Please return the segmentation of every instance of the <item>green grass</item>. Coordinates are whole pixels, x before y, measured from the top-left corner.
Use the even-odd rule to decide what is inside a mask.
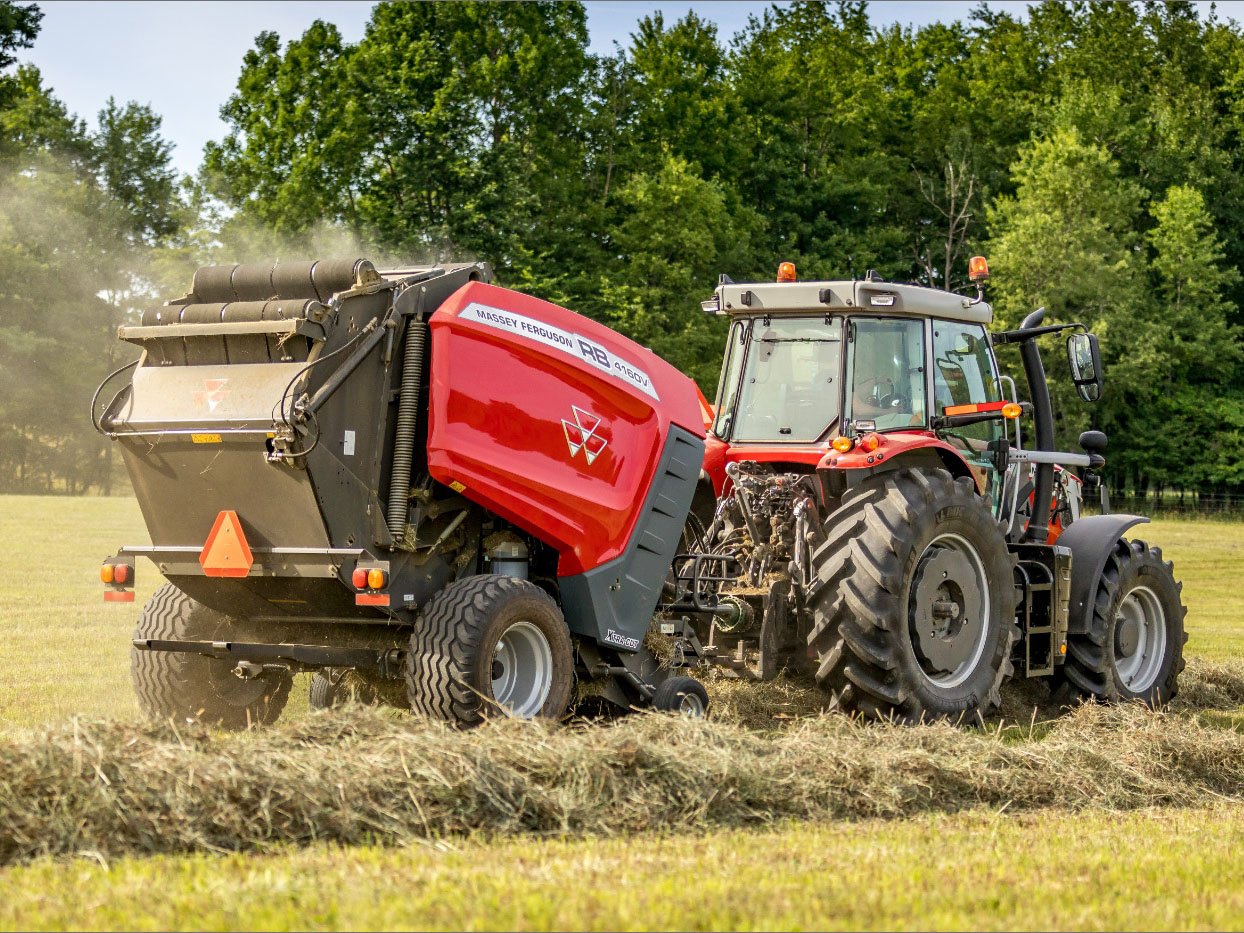
[[[762,831],[727,831],[704,835],[571,840],[454,841],[396,849],[315,847],[269,856],[200,856],[122,860],[114,864],[44,862],[0,872],[0,927],[7,929],[125,928],[142,929],[620,929],[1079,929],[1240,928],[1244,923],[1244,889],[1237,882],[1244,839],[1244,806],[1069,816],[1048,812],[1018,816],[978,812],[903,821],[781,826]]]
[[[572,839],[452,839],[404,848],[319,846],[267,855],[195,855],[121,859],[105,865],[90,860],[44,861],[0,870],[0,928],[381,928],[385,927],[558,929],[741,928],[1244,928],[1244,891],[1237,882],[1244,864],[1244,805],[1207,802],[1205,807],[1126,813],[1044,811],[1019,815],[976,811],[903,820],[784,825],[761,830],[720,830],[691,835]],[[75,714],[133,720],[139,716],[128,681],[129,641],[136,612],[160,583],[152,565],[140,562],[136,604],[103,604],[96,567],[118,544],[147,541],[141,517],[133,500],[0,496],[0,670],[0,731],[35,729]],[[1244,551],[1244,524],[1164,519],[1136,532],[1174,560],[1188,606],[1189,654],[1216,661],[1244,658],[1244,621],[1234,592]],[[1202,722],[1242,729],[1241,711],[1200,712]],[[299,684],[285,718],[306,717],[305,687]]]

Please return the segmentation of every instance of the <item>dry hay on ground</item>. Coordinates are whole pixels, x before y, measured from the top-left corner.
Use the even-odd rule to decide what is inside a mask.
[[[1244,705],[1244,665],[1191,665],[1176,709],[1155,714],[1141,708],[1084,706],[1034,730],[964,729],[942,724],[916,728],[861,724],[837,715],[801,715],[822,701],[789,682],[765,687],[793,718],[755,729],[763,708],[740,688],[718,690],[722,719],[705,722],[638,714],[608,726],[555,726],[506,720],[465,734],[415,717],[397,719],[363,707],[319,714],[301,722],[241,735],[221,735],[196,726],[149,726],[76,720],[58,729],[0,737],[0,865],[45,855],[250,851],[314,841],[393,843],[457,833],[605,834],[752,825],[783,819],[894,817],[975,807],[1117,809],[1202,803],[1208,798],[1244,800],[1244,733],[1205,725],[1190,709]]]

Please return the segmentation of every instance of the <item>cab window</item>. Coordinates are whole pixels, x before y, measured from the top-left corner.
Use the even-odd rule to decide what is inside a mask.
[[[933,321],[934,413],[940,415],[946,407],[965,404],[1001,401],[999,381],[985,331],[978,325],[941,321]],[[1002,437],[1004,430],[1001,421],[991,420],[969,425],[961,426],[941,432],[947,441],[959,448],[982,489],[997,499],[999,487],[996,475],[996,466],[991,456],[990,445]]]
[[[874,421],[878,431],[926,425],[924,321],[898,318],[852,318],[848,379],[851,390],[848,402],[850,421]]]
[[[747,321],[740,320],[735,322],[730,330],[722,372],[716,398],[716,414],[713,430],[713,434],[723,438],[728,436],[732,417],[740,385],[740,371],[743,363],[745,350]]]

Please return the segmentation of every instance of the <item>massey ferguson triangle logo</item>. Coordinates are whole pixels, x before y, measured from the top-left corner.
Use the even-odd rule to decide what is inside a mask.
[[[229,391],[226,387],[228,379],[209,379],[204,381],[204,391],[196,393],[194,397],[195,403],[201,407],[206,407],[209,412],[214,412],[224,399]]]
[[[589,467],[606,447],[608,442],[597,432],[603,427],[601,419],[577,407],[572,405],[573,422],[565,419],[561,421],[572,460],[582,450]]]

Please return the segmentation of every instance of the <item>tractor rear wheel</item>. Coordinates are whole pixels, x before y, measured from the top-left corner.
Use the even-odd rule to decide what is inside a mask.
[[[407,689],[412,710],[466,727],[477,725],[490,715],[506,715],[521,718],[559,718],[568,710],[573,684],[573,656],[569,633],[560,609],[541,588],[525,580],[500,575],[478,575],[454,582],[435,595],[420,611],[411,640],[407,666]]]
[[[809,601],[813,616],[808,642],[818,661],[816,678],[845,712],[906,722],[977,718],[1000,703],[1000,686],[1014,672],[1010,653],[1019,633],[1015,615],[1019,597],[1014,584],[1014,561],[998,521],[969,478],[954,478],[947,471],[906,469],[871,477],[849,491],[825,523],[826,535],[813,552]]]
[[[140,707],[151,719],[189,719],[233,729],[275,723],[286,704],[292,683],[291,674],[267,672],[245,681],[232,674],[235,665],[228,661],[190,653],[131,649],[131,675]],[[136,625],[135,640],[222,641],[226,631],[231,639],[237,639],[237,622],[204,606],[168,583],[159,589],[145,607]]]
[[[1120,540],[1108,557],[1097,587],[1088,633],[1069,636],[1064,676],[1075,695],[1107,701],[1140,701],[1156,709],[1176,696],[1178,675],[1184,668],[1183,648],[1187,638],[1183,623],[1187,612],[1181,601],[1182,584],[1174,579],[1172,562],[1163,561],[1160,549],[1148,547],[1144,542]]]

